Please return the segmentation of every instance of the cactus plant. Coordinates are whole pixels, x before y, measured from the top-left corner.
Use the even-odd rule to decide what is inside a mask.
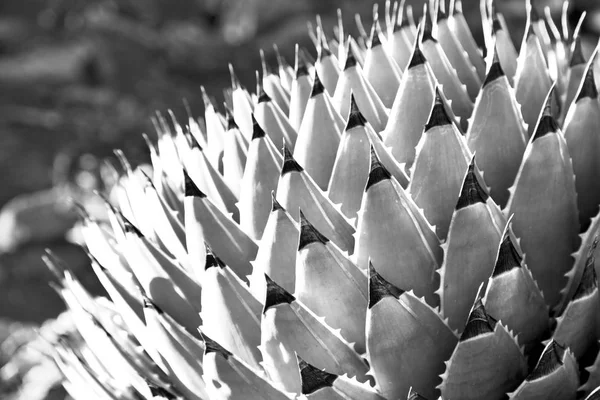
[[[157,120],[158,143],[147,140],[152,160],[152,178],[138,172],[118,153],[124,171],[106,198],[108,222],[83,214],[81,228],[92,266],[110,298],[92,298],[62,262],[49,253],[45,260],[58,278],[57,292],[65,300],[76,329],[48,338],[55,343],[54,360],[64,375],[64,385],[74,399],[446,399],[597,399],[600,382],[600,303],[594,254],[600,229],[600,191],[598,123],[597,49],[586,61],[578,32],[564,26],[560,32],[548,12],[544,17],[528,2],[527,26],[518,57],[502,16],[490,1],[482,0],[486,58],[478,49],[463,16],[461,0],[453,0],[447,9],[444,1],[433,1],[416,27],[412,9],[402,2],[386,3],[383,27],[376,12],[370,35],[346,38],[341,20],[333,37],[328,37],[319,20],[314,38],[318,56],[314,63],[297,45],[294,69],[278,54],[278,69],[268,65],[264,58],[255,94],[243,89],[231,65],[232,92],[223,114],[205,93],[205,123]]]

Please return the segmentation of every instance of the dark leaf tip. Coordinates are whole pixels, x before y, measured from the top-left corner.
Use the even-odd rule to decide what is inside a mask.
[[[373,146],[371,146],[370,155],[371,159],[370,164],[370,170],[367,182],[365,189],[365,192],[369,190],[370,187],[384,180],[391,179],[391,175],[387,169],[383,165],[379,159]]]
[[[323,93],[325,89],[316,70],[315,71],[315,75],[313,84],[310,97],[312,98],[317,96]]]
[[[206,245],[206,251],[205,270],[207,270],[213,267],[221,268],[225,268],[225,263],[217,256],[214,253],[210,247],[210,246]]]
[[[566,348],[555,341],[553,339],[546,347],[533,371],[529,375],[526,379],[526,381],[533,381],[545,377],[549,375],[558,369],[563,365]]]
[[[555,119],[552,115],[543,115],[540,120],[534,134],[533,141],[534,141],[553,132],[557,132],[559,128],[558,124]]]
[[[205,346],[204,354],[215,353],[220,354],[223,358],[227,359],[233,354],[227,350],[218,343],[203,333],[205,332],[199,331]]]
[[[368,309],[372,308],[381,300],[386,297],[393,297],[397,299],[405,292],[384,279],[375,269],[369,260],[369,289],[368,287],[369,300]]]
[[[253,130],[252,136],[252,140],[262,138],[266,136],[266,134],[255,118],[253,114],[252,116]]]
[[[443,100],[439,91],[436,94],[435,102],[427,124],[425,126],[425,132],[435,127],[452,124],[450,117],[449,117]]]
[[[298,356],[297,355],[298,365],[300,370],[301,382],[302,387],[301,392],[304,395],[309,395],[323,388],[331,387],[338,376],[319,369],[309,364]]]
[[[299,251],[303,249],[307,246],[313,243],[320,243],[324,245],[329,241],[326,237],[319,232],[308,220],[300,209],[300,220],[301,224],[300,235],[298,250]]]
[[[185,197],[192,197],[205,198],[206,196],[197,186],[193,181],[185,169],[183,170],[184,176]]]
[[[464,180],[456,207],[457,210],[479,203],[485,203],[489,197],[489,196],[485,189],[481,186],[476,173],[475,168],[474,157],[468,168],[466,176]]]
[[[347,131],[356,127],[361,126],[365,126],[366,120],[360,111],[357,104],[353,93],[351,96],[351,102],[350,111],[347,124],[345,130]]]
[[[575,40],[572,54],[569,66],[572,68],[579,65],[585,64],[586,62],[583,52],[581,40],[580,36],[578,36]]]
[[[356,66],[357,62],[356,57],[352,48],[352,46],[349,42],[348,47],[348,49],[345,63],[344,67],[344,71]]]
[[[479,298],[473,307],[464,330],[460,338],[461,342],[484,334],[493,332],[496,322],[493,318],[488,315],[482,302]]]
[[[408,394],[407,400],[427,400],[426,398],[422,396],[418,393],[411,387]]]
[[[492,277],[498,276],[515,268],[521,268],[522,257],[519,253],[512,241],[511,237],[509,233],[507,233],[500,245],[497,256]]]
[[[280,304],[290,304],[296,300],[294,296],[288,292],[276,283],[265,273],[266,285],[266,290],[265,301],[263,311],[263,315],[270,308],[276,306]]]
[[[290,172],[302,172],[303,168],[297,163],[288,147],[284,145],[284,159],[281,172],[282,176]]]
[[[496,52],[495,58],[483,84],[484,89],[488,84],[489,84],[502,77],[506,75],[505,74],[499,61],[497,58],[497,54]]]
[[[417,42],[409,63],[407,69],[409,69],[417,67],[426,63],[426,59],[418,43],[419,42]]]
[[[593,66],[590,66],[587,72],[580,90],[577,97],[576,102],[577,102],[585,98],[598,99],[598,92],[597,87],[595,82],[595,78],[593,68]]]

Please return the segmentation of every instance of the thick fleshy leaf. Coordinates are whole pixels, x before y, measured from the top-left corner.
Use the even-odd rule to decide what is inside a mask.
[[[478,165],[485,175],[486,182],[490,187],[490,195],[502,207],[506,205],[509,197],[508,189],[513,184],[527,144],[527,131],[521,114],[520,107],[516,101],[514,91],[511,87],[502,67],[496,50],[495,58],[475,104],[475,108],[469,126],[466,137],[468,146],[473,153],[477,154]]]
[[[574,263],[571,255],[579,246],[579,228],[573,169],[565,140],[556,122],[550,113],[549,103],[539,120],[527,148],[514,185],[510,190],[512,194],[507,205],[508,215],[514,214],[513,227],[516,235],[521,238],[521,245],[534,278],[539,286],[549,307],[553,308],[560,300],[560,292],[566,283],[564,276]],[[553,95],[552,90],[548,95],[549,100]]]
[[[488,282],[484,300],[486,310],[494,319],[499,320],[517,335],[518,340],[521,345],[529,345],[547,333],[550,327],[549,310],[539,289],[524,261],[524,257],[509,222],[504,231],[498,250],[493,272]]]
[[[276,197],[279,202],[290,214],[295,219],[299,218],[300,209],[314,223],[316,228],[344,251],[352,253],[354,249],[354,236],[355,230],[353,226],[332,202],[325,195],[313,180],[294,159],[287,147],[284,151],[284,159]]]
[[[184,201],[185,208],[186,230],[188,225],[195,225],[194,229],[215,252],[221,255],[224,262],[243,280],[251,273],[251,260],[255,259],[258,249],[257,243],[243,231],[238,224],[213,205],[190,179],[186,179],[186,197]],[[198,243],[196,245],[203,246]]]
[[[391,109],[387,125],[382,134],[385,144],[391,147],[391,151],[398,162],[405,163],[407,168],[411,167],[415,158],[415,149],[423,133],[423,128],[429,119],[435,96],[435,80],[427,64],[418,42],[416,42],[410,61],[403,75],[399,89]]]
[[[367,307],[367,280],[365,274],[335,245],[319,232],[301,212],[300,216],[301,224],[296,261],[296,276],[295,297],[299,300],[318,316],[325,317],[325,322],[334,329],[340,329],[340,334],[349,342],[353,344],[357,352],[361,354],[365,352],[365,311]]]
[[[334,95],[335,90],[340,73],[340,67],[336,56],[331,53],[327,48],[320,46],[317,60],[315,63],[315,70],[322,82],[325,89],[330,96]]]
[[[384,396],[389,399],[403,398],[407,396],[411,387],[429,398],[438,398],[439,392],[436,387],[440,382],[439,376],[444,371],[444,361],[448,359],[457,342],[457,337],[442,318],[436,309],[432,308],[411,292],[404,292],[385,280],[370,264],[369,269],[369,307],[367,313],[367,352],[375,378]]]
[[[240,200],[237,206],[240,211],[240,226],[248,235],[257,240],[261,238],[270,213],[271,192],[276,190],[279,179],[279,169],[282,162],[282,158],[279,151],[269,136],[268,137],[257,121],[253,119],[254,134],[248,152],[248,156],[240,191]]]
[[[212,399],[221,400],[282,400],[293,399],[292,395],[284,392],[278,388],[264,375],[260,369],[254,368],[228,351],[215,341],[203,335],[207,347],[203,359],[203,378],[206,383],[206,388]]]
[[[408,35],[412,36],[405,11],[398,11],[403,15],[396,23],[392,32],[388,37],[388,48],[390,56],[394,59],[399,68],[404,72],[408,65],[411,57],[413,41]]]
[[[474,305],[465,328],[457,346],[446,364],[446,370],[442,376],[443,381],[440,387],[443,399],[460,399],[465,400],[486,398],[499,400],[505,398],[505,393],[516,389],[526,375],[527,365],[524,355],[512,333],[500,322],[493,320],[486,312],[481,300],[477,300]]]
[[[513,392],[509,394],[510,400],[530,400],[556,398],[556,399],[573,400],[577,399],[577,391],[579,384],[579,373],[577,363],[573,355],[569,349],[552,340],[545,348],[536,366],[521,385]]]
[[[246,162],[249,143],[242,134],[234,119],[231,111],[226,107],[227,130],[224,137],[223,176],[225,181],[231,189],[235,196],[239,199],[240,185],[243,175]]]
[[[307,66],[299,56],[298,51],[298,45],[296,45],[295,77],[292,83],[291,92],[289,120],[292,127],[298,132],[299,132],[307,104],[309,100],[312,89],[313,81],[309,74]]]
[[[261,85],[259,85],[258,97],[258,101],[254,109],[254,116],[260,125],[271,139],[275,143],[284,143],[289,147],[293,149],[297,138],[297,132],[291,125],[286,114],[281,109],[266,93]]]
[[[337,375],[347,374],[351,377],[357,377],[358,381],[366,382],[367,364],[336,331],[334,331],[305,306],[267,277],[267,288],[261,326],[262,336],[260,348],[264,359],[263,365],[270,378],[289,392],[301,393],[301,385],[300,374],[294,353],[316,367]]]
[[[422,208],[428,221],[435,226],[438,235],[443,241],[447,235],[454,208],[471,155],[463,137],[448,113],[448,106],[438,89],[434,106],[424,132],[416,148],[417,155],[411,170],[411,179],[408,190],[417,205]]]
[[[298,137],[293,155],[315,181],[322,190],[326,190],[328,185],[339,144],[341,132],[343,128],[343,120],[339,113],[334,109],[330,97],[326,93],[317,73],[314,81],[311,95],[306,108],[298,134]]]
[[[356,58],[356,54],[352,51],[352,46],[349,46],[344,68],[340,75],[333,98],[333,103],[337,111],[344,117],[349,114],[351,98],[352,94],[354,96],[358,105],[366,119],[377,132],[383,131],[388,120],[388,113],[384,105],[373,87],[366,78],[361,67]]]
[[[442,247],[444,251],[444,260],[440,270],[440,288],[437,293],[440,298],[441,311],[452,329],[462,332],[479,288],[492,273],[498,247],[501,237],[501,227],[496,225],[496,221],[488,205],[489,197],[485,184],[480,178],[473,158],[467,170],[451,222],[447,240]]]
[[[456,3],[460,3],[456,0],[452,14],[448,16],[448,24],[449,28],[453,33],[461,46],[467,54],[471,63],[475,68],[480,79],[485,76],[485,64],[480,50],[479,49],[462,11],[462,6],[456,7]]]
[[[290,103],[289,93],[284,88],[278,73],[274,68],[266,62],[263,50],[261,48],[260,53],[262,65],[262,84],[266,93],[279,107],[285,114],[289,114],[289,101]]]
[[[355,251],[358,267],[367,271],[369,260],[378,266],[378,270],[384,278],[394,285],[415,291],[416,295],[425,297],[428,303],[435,306],[439,303],[434,293],[438,286],[439,278],[436,271],[441,263],[442,254],[438,239],[434,231],[412,199],[391,176],[387,170],[380,162],[375,152],[372,150],[370,172],[359,213]]]

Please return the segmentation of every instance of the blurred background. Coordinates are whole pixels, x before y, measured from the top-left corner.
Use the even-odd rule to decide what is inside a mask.
[[[47,246],[70,265],[81,280],[95,293],[102,293],[82,250],[68,240],[69,233],[78,216],[66,199],[73,197],[83,202],[91,201],[85,192],[96,187],[99,167],[115,148],[121,148],[134,165],[148,160],[141,133],[156,137],[149,118],[156,112],[171,109],[180,118],[187,118],[183,100],[187,100],[195,117],[203,115],[200,85],[220,104],[223,100],[222,89],[230,85],[227,63],[232,62],[243,85],[251,89],[255,84],[254,72],[260,64],[259,49],[264,48],[268,58],[274,63],[272,44],[277,44],[284,57],[292,64],[294,44],[298,43],[315,53],[307,34],[307,22],[319,13],[330,36],[338,7],[344,10],[345,27],[353,34],[355,13],[360,13],[370,27],[372,3],[356,0],[1,0],[0,8],[0,369],[0,399],[65,398],[59,387],[47,393],[23,395],[21,385],[28,375],[17,367],[4,365],[33,334],[31,327],[57,315],[64,307],[47,282],[52,278],[39,258]],[[525,21],[525,0],[496,0],[497,8],[507,17],[516,45],[520,43]],[[597,0],[571,0],[570,17],[574,26],[583,9],[589,12],[582,31],[594,39],[600,26]],[[462,0],[465,14],[478,41],[482,40],[478,0]],[[546,4],[559,14],[563,0],[536,0],[536,6],[541,10]],[[424,0],[407,0],[419,10]]]

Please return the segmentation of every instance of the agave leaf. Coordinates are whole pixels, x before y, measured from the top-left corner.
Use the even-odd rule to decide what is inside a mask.
[[[193,229],[197,232],[201,232],[196,236],[203,237],[205,242],[218,254],[222,255],[223,260],[240,278],[245,279],[251,272],[250,260],[255,259],[258,247],[255,241],[246,235],[239,225],[225,215],[216,207],[205,196],[188,176],[186,180],[186,197],[184,201],[186,221],[186,230],[188,225],[196,225]],[[195,244],[202,246],[203,242]]]
[[[232,111],[225,107],[226,112],[227,128],[224,139],[224,147],[223,164],[224,168],[223,175],[224,180],[231,189],[234,195],[239,199],[240,191],[240,187],[247,158],[249,143],[242,134],[233,117]]]
[[[261,303],[265,297],[265,286],[264,273],[270,276],[276,281],[288,292],[293,292],[295,287],[295,274],[296,254],[299,232],[298,225],[285,209],[279,204],[272,192],[272,209],[259,245],[259,249],[256,258],[252,263],[253,269],[252,274],[249,278],[251,292]]]
[[[270,211],[270,193],[277,188],[279,176],[279,167],[283,161],[279,151],[272,141],[270,137],[266,135],[260,124],[253,118],[253,138],[250,144],[246,166],[241,184],[238,207],[240,211],[240,228],[255,240],[260,239],[268,219]]]
[[[574,37],[573,49],[567,73],[568,79],[565,92],[565,98],[561,112],[561,121],[563,121],[568,111],[580,90],[581,83],[587,74],[588,64],[583,53],[582,45],[580,36]]]
[[[451,221],[447,240],[443,247],[444,251],[444,260],[440,270],[440,288],[438,292],[440,299],[441,311],[451,327],[455,330],[461,332],[468,318],[470,309],[476,297],[478,289],[492,273],[498,247],[501,237],[500,229],[496,224],[493,216],[486,203],[489,197],[485,184],[477,175],[475,161],[473,157],[465,175],[456,207]]]
[[[462,129],[466,127],[467,118],[471,116],[473,108],[473,103],[468,94],[465,87],[459,78],[456,71],[448,59],[437,39],[433,37],[431,16],[427,15],[423,24],[423,31],[421,41],[422,50],[434,74],[442,88],[445,95],[452,103],[452,109],[461,119],[461,123]]]
[[[382,44],[382,39],[377,31],[378,21],[375,21],[371,31],[371,35],[370,46],[366,54],[364,68],[364,75],[368,82],[370,83],[385,107],[390,108],[393,103],[400,84],[402,73],[398,66]]]
[[[367,270],[369,259],[377,264],[381,275],[393,284],[412,290],[419,296],[424,296],[429,304],[436,305],[438,301],[434,294],[438,284],[436,271],[441,263],[442,255],[438,240],[433,229],[410,197],[391,176],[387,170],[380,162],[376,153],[371,151],[371,169],[364,194],[358,221],[356,247],[357,264],[362,270]],[[402,226],[402,231],[396,228]]]
[[[389,54],[394,60],[402,72],[405,72],[410,61],[412,52],[411,48],[414,41],[409,39],[409,35],[413,37],[408,24],[408,20],[405,12],[399,10],[399,13],[402,13],[402,17],[397,20],[392,33],[388,37],[388,47]]]
[[[312,90],[313,82],[308,70],[308,66],[304,63],[303,59],[299,56],[299,50],[298,45],[296,45],[295,54],[295,77],[292,83],[291,92],[290,107],[289,120],[292,127],[299,133],[301,124],[310,95]]]
[[[456,203],[456,197],[459,192],[467,165],[471,156],[463,137],[447,112],[447,107],[438,89],[434,106],[422,137],[416,149],[417,156],[411,170],[411,179],[408,190],[417,205],[423,208],[426,217],[436,228],[436,232],[441,239],[446,239],[453,211],[453,207]]]
[[[579,245],[578,233],[579,229],[573,170],[567,147],[563,135],[550,112],[550,104],[554,95],[552,90],[547,97],[548,101],[526,150],[514,185],[511,189],[512,195],[507,205],[508,215],[514,214],[513,225],[516,235],[521,238],[523,251],[527,256],[528,265],[543,294],[548,306],[554,308],[560,300],[560,292],[566,283],[564,277],[573,262],[571,254]]]
[[[229,63],[229,71],[231,76],[233,113],[234,119],[246,139],[250,142],[252,135],[253,128],[252,115],[253,106],[245,89],[241,85],[234,71],[233,66]]]
[[[459,45],[463,48],[467,55],[470,62],[476,70],[478,76],[481,80],[485,75],[486,70],[484,60],[470,29],[462,11],[462,7],[456,7],[456,2],[453,10],[449,14],[447,24],[449,29],[450,29],[456,38]],[[441,25],[438,20],[438,27],[441,27]]]
[[[298,357],[298,362],[301,376],[302,394],[298,399],[313,400],[384,400],[384,397],[367,384],[361,383],[344,375],[341,376],[329,373],[314,367]]]
[[[280,53],[277,45],[273,43],[273,48],[275,52],[277,60],[278,68],[278,72],[282,86],[287,92],[291,92],[291,87],[294,75],[294,69]]]
[[[265,377],[262,372],[241,360],[213,340],[203,335],[206,345],[206,350],[203,359],[203,377],[207,385],[207,389],[212,399],[243,400],[276,400],[293,399],[292,395],[286,393],[274,386],[272,382]]]
[[[289,106],[290,98],[289,92],[285,90],[277,71],[268,64],[265,59],[264,51],[261,48],[260,53],[262,65],[262,85],[264,88],[265,92],[279,107],[285,114],[289,114]],[[261,95],[258,92],[257,95]]]
[[[439,391],[435,388],[440,382],[439,377],[444,367],[444,361],[448,359],[457,341],[457,337],[437,311],[411,292],[404,292],[382,278],[370,263],[369,268],[369,305],[367,313],[367,352],[371,367],[379,387],[386,398],[402,398],[407,395],[411,386],[420,392],[431,398],[438,397]]]
[[[279,107],[266,93],[262,85],[259,85],[257,91],[258,101],[254,109],[254,115],[260,126],[264,127],[265,132],[267,133],[274,143],[284,143],[288,146],[293,149],[297,138],[297,133],[291,125],[287,117]]]
[[[579,85],[575,100],[571,105],[567,114],[564,125],[564,135],[572,162],[575,175],[575,183],[580,223],[582,228],[586,228],[590,222],[589,220],[598,213],[600,201],[600,185],[595,177],[600,169],[600,163],[595,155],[600,148],[600,142],[593,133],[600,122],[600,104],[591,60],[587,67],[583,81]]]
[[[600,352],[596,357],[591,365],[585,368],[586,372],[588,373],[588,377],[584,385],[583,385],[577,390],[587,395],[592,393],[596,387],[600,387]]]
[[[309,219],[315,223],[315,227],[343,250],[351,253],[354,249],[354,240],[353,236],[355,232],[353,226],[334,205],[319,188],[313,180],[294,159],[289,150],[285,148],[282,169],[276,197],[280,203],[294,218],[298,218],[300,208]]]
[[[203,291],[203,309],[201,314],[203,322],[203,332],[217,339],[229,350],[250,366],[259,369],[259,364],[262,358],[258,349],[261,340],[260,325],[260,315],[262,307],[259,301],[250,295],[249,290],[233,273],[230,269],[213,256],[213,262],[207,262],[206,270],[204,274],[205,289]]]
[[[485,172],[486,182],[491,188],[490,194],[500,206],[505,206],[508,200],[509,194],[508,189],[513,184],[527,144],[527,131],[520,111],[520,107],[516,101],[514,91],[510,86],[502,67],[496,50],[493,63],[487,76],[482,89],[476,101],[466,138],[470,150],[477,154],[479,167]]]
[[[549,329],[549,310],[539,288],[533,278],[530,271],[525,264],[523,255],[509,222],[506,226],[498,249],[493,272],[487,284],[485,295],[483,300],[487,313],[495,319],[500,321],[517,334],[517,339],[521,345],[528,345],[541,338]]]
[[[571,351],[554,341],[550,341],[544,350],[536,366],[521,385],[513,392],[509,396],[510,400],[529,400],[554,398],[568,400],[575,400],[579,383],[579,373],[577,363]]]
[[[365,352],[365,312],[367,305],[367,280],[365,275],[358,269],[356,265],[345,256],[336,245],[332,243],[316,229],[300,211],[301,228],[299,238],[298,253],[296,259],[296,276],[295,297],[317,315],[325,317],[325,322],[334,329],[340,329],[342,337],[351,343],[355,343],[355,349],[361,354]]]
[[[341,212],[349,219],[356,218],[362,198],[369,171],[369,137],[367,133],[366,122],[352,95],[350,115],[338,149],[328,189],[328,197],[335,204],[341,204]]]
[[[481,300],[477,300],[474,304],[466,326],[454,351],[446,364],[446,370],[442,376],[443,381],[440,387],[443,399],[503,399],[506,392],[516,389],[526,375],[527,365],[524,355],[512,333],[500,322],[493,320],[486,312]]]
[[[222,171],[223,167],[222,156],[223,158],[224,144],[223,140],[225,133],[225,127],[219,114],[203,86],[201,86],[202,95],[205,109],[204,117],[206,125],[208,158],[212,166],[218,171]]]
[[[281,384],[286,391],[296,393],[301,393],[300,373],[294,356],[294,352],[318,368],[323,368],[329,372],[340,375],[346,373],[362,382],[368,381],[366,375],[368,368],[365,362],[338,333],[334,331],[300,302],[265,275],[267,279],[267,289],[261,325],[262,336],[261,343],[261,350],[264,361],[263,365],[269,376],[276,384]]]
[[[237,199],[231,189],[224,180],[223,176],[216,170],[208,160],[204,151],[198,147],[193,147],[189,154],[189,158],[185,159],[183,164],[187,172],[193,181],[220,210],[225,213],[232,213],[237,222],[240,218],[238,209],[236,206]]]
[[[521,107],[523,118],[528,127],[528,132],[529,136],[533,135],[540,112],[546,103],[545,100],[552,85],[543,51],[538,37],[531,27],[531,22],[528,21],[526,32],[518,59],[518,63],[516,72],[514,85],[516,98]]]
[[[585,355],[589,348],[597,342],[598,338],[598,317],[600,301],[598,291],[598,285],[594,263],[594,252],[598,241],[597,238],[589,250],[584,270],[577,288],[572,298],[561,315],[557,319],[557,324],[553,336],[554,340],[569,347],[578,360]]]
[[[435,78],[427,67],[425,58],[417,41],[404,74],[397,94],[391,109],[390,116],[386,127],[382,134],[385,144],[391,147],[392,153],[398,162],[406,163],[407,169],[412,166],[415,156],[415,149],[423,133],[423,129],[430,115],[435,95]]]
[[[477,72],[468,55],[462,47],[457,36],[454,33],[450,26],[449,18],[442,8],[438,6],[437,21],[437,35],[440,45],[447,57],[450,64],[454,67],[461,82],[465,84],[468,93],[471,100],[475,99],[481,87],[481,79]]]
[[[340,72],[339,63],[336,56],[327,48],[319,44],[317,61],[315,63],[315,69],[322,82],[325,89],[330,96],[334,96],[335,89],[339,78]]]
[[[144,313],[147,326],[152,336],[158,350],[162,356],[167,369],[167,374],[175,387],[184,394],[186,398],[196,400],[209,398],[205,383],[202,378],[202,365],[201,360],[196,358],[178,341],[169,333],[161,323],[158,314],[163,311],[146,298],[144,304]]]
[[[357,60],[357,56],[350,44],[343,69],[340,75],[333,98],[333,104],[340,115],[345,116],[349,114],[351,97],[353,93],[358,105],[366,119],[378,133],[383,130],[388,120],[388,113],[384,105],[373,87],[365,77],[362,69]]]
[[[315,75],[311,96],[308,102],[299,131],[294,154],[295,158],[300,162],[322,190],[327,189],[340,139],[343,122],[342,118],[333,107],[329,96],[325,91],[318,75]]]

